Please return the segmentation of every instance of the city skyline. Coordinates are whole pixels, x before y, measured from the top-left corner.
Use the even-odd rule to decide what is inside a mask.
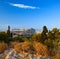
[[[30,1],[26,0],[12,0],[14,1],[10,0],[0,0],[0,30],[6,30],[9,24],[11,27],[11,29],[18,28],[16,29],[21,28],[29,28],[42,29],[42,27],[46,25],[48,29],[52,29],[52,28],[56,27],[60,29],[60,0],[28,0]]]

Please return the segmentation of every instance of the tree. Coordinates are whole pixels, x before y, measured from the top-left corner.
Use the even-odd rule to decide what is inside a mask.
[[[7,43],[9,40],[8,39],[8,35],[4,32],[0,32],[0,41],[3,41]]]
[[[48,39],[47,35],[48,31],[47,27],[45,26],[43,26],[43,30],[41,34],[41,42],[44,43],[44,41]]]
[[[43,32],[46,33],[48,32],[48,30],[46,26],[43,26]]]
[[[54,47],[53,40],[49,39],[47,41],[46,39],[44,43],[48,46],[49,50],[51,48],[52,49]]]
[[[50,52],[50,56],[53,56],[55,54],[54,50],[54,46],[53,41],[55,40],[47,39],[49,40],[45,40],[44,43],[48,48],[48,49]]]
[[[55,28],[53,28],[52,31],[52,33],[54,33],[56,40],[59,36],[59,29]]]
[[[52,31],[54,33],[59,33],[59,29],[55,28],[53,28]]]
[[[41,34],[35,34],[32,36],[32,40],[35,41],[39,41],[40,43],[41,39]]]
[[[11,34],[10,31],[10,26],[8,26],[7,34],[10,38]]]
[[[51,32],[53,31],[49,31],[48,34],[48,38],[51,39],[55,39],[55,37],[54,33]]]
[[[14,37],[13,41],[24,42],[24,40],[20,37]]]
[[[44,43],[44,41],[48,39],[47,36],[47,34],[43,32],[42,31],[41,38],[41,42]]]

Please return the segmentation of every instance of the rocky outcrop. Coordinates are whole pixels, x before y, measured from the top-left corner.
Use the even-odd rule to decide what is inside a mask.
[[[0,59],[51,59],[49,58],[44,58],[44,56],[40,55],[37,57],[36,58],[35,54],[24,53],[24,54],[17,53],[14,49],[10,48],[10,49],[5,50],[5,52],[0,54]]]

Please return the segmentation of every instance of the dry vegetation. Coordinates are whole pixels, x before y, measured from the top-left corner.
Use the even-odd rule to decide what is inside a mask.
[[[48,51],[47,46],[46,46],[41,43],[37,42],[33,42],[33,44],[30,42],[21,42],[23,43],[15,42],[18,43],[14,45],[14,49],[19,53],[24,53],[25,52],[29,53],[30,52],[34,49],[34,52],[36,56],[37,56],[41,55],[46,57],[50,55],[49,54]],[[32,46],[31,47],[31,45],[32,45]]]
[[[34,42],[33,45],[34,48],[36,52],[36,54],[41,55],[46,57],[50,55],[49,54],[48,51],[47,46],[43,45],[43,44],[38,42]]]
[[[0,52],[2,52],[8,48],[8,45],[6,43],[2,42],[0,42]]]
[[[14,49],[19,53],[25,51],[27,51],[29,48],[30,43],[26,42],[21,42],[23,43],[16,42],[15,46],[14,44]]]
[[[8,31],[7,29],[7,33],[3,32],[0,32],[0,53],[4,52],[4,50],[6,50],[8,48],[14,48],[16,52],[17,51],[19,53],[25,53],[25,52],[29,54],[31,54],[31,53],[35,55],[36,56],[43,55],[41,56],[48,57],[46,56],[54,57],[51,59],[60,59],[60,55],[59,57],[60,54],[56,52],[59,52],[60,50],[59,46],[60,48],[60,44],[58,44],[60,41],[60,33],[59,29],[55,28],[53,28],[53,29],[49,31],[45,25],[43,28],[43,31],[39,34],[35,34],[30,37],[22,37],[24,36],[14,37],[14,39],[10,32],[10,30]],[[2,41],[3,41],[3,42],[2,43]],[[5,43],[4,44],[4,42],[5,42]],[[7,44],[6,45],[6,43],[7,43]],[[9,46],[8,47],[8,45],[9,45]]]

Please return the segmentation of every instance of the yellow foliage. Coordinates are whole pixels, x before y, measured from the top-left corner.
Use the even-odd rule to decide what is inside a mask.
[[[34,51],[36,54],[34,55],[38,56],[36,55],[41,55],[46,57],[49,56],[47,46],[46,46],[39,42],[32,42],[34,43],[29,42],[25,41],[27,42],[18,43],[14,45],[14,49],[18,52],[20,53],[24,53],[24,52],[28,51],[28,54],[30,49],[31,51],[31,47],[33,50],[34,47]],[[33,47],[30,46],[32,45]]]
[[[28,50],[30,46],[29,47],[30,43],[26,42],[19,43],[18,41],[18,43],[14,45],[14,49],[18,52],[20,53],[22,51],[27,51]]]
[[[47,46],[43,45],[43,44],[38,42],[34,42],[33,45],[37,54],[40,55],[46,56],[45,57],[49,55],[48,52]]]
[[[6,43],[2,42],[0,42],[0,52],[2,52],[7,49],[8,45]]]
[[[30,42],[23,42],[22,45],[22,49],[24,50],[28,50],[30,47]]]

